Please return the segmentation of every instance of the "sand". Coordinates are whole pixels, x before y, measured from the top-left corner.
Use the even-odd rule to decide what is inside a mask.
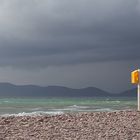
[[[48,115],[44,116],[16,116],[4,117],[0,117],[0,140],[140,140],[140,112],[134,111],[120,111],[118,112],[107,112],[89,113],[85,113],[65,114],[52,116]]]

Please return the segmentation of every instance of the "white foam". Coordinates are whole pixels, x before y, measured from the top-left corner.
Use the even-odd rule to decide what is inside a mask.
[[[49,115],[57,115],[65,113],[61,111],[54,112],[48,111],[49,112],[39,111],[35,111],[37,112],[32,112],[28,113],[24,112],[15,114],[6,114],[0,115],[5,117],[12,116],[36,116]]]
[[[72,108],[78,108],[85,109],[90,107],[88,106],[82,106],[75,105],[71,106],[68,107]]]
[[[6,103],[10,102],[6,100],[2,102]]]
[[[114,102],[119,103],[121,102],[116,100],[116,101]]]
[[[52,109],[50,110],[57,111],[82,111],[80,110],[84,111],[84,110],[89,108],[89,106],[83,106],[73,105],[71,106],[70,106],[63,108]]]
[[[40,107],[36,108],[34,108],[28,110],[37,111],[42,110],[42,108]]]
[[[115,110],[108,108],[102,108],[100,109],[95,109],[94,111],[100,112],[104,112],[109,111],[107,112],[113,111]]]

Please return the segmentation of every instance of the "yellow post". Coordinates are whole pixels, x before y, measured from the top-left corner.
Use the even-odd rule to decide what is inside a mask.
[[[131,83],[133,84],[137,84],[137,95],[138,107],[138,111],[140,111],[140,69],[136,70],[131,73]]]
[[[138,80],[139,81],[137,87],[138,85],[137,89],[138,95],[138,111],[140,111],[140,81]],[[139,73],[138,77],[140,80],[140,70],[138,68],[138,73]]]
[[[131,73],[131,83],[134,84],[138,84],[139,82],[139,69],[134,71]]]

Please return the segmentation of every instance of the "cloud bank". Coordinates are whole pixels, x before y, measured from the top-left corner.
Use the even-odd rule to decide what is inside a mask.
[[[0,0],[0,66],[25,67],[25,68],[32,67],[41,67],[65,65],[69,65],[85,63],[93,63],[113,61],[130,60],[135,60],[140,59],[140,54],[139,56],[140,48],[140,27],[139,29],[140,21],[140,0],[105,0],[73,0],[69,1],[65,0],[26,0],[22,1],[16,0]]]

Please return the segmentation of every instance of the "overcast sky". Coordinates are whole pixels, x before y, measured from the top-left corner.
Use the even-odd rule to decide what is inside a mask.
[[[33,84],[45,86],[52,85],[57,85],[75,88],[81,88],[89,86],[93,86],[112,92],[118,92],[129,89],[133,87],[130,82],[130,73],[131,71],[140,67],[140,0],[0,0],[0,82],[10,82],[14,84]]]

